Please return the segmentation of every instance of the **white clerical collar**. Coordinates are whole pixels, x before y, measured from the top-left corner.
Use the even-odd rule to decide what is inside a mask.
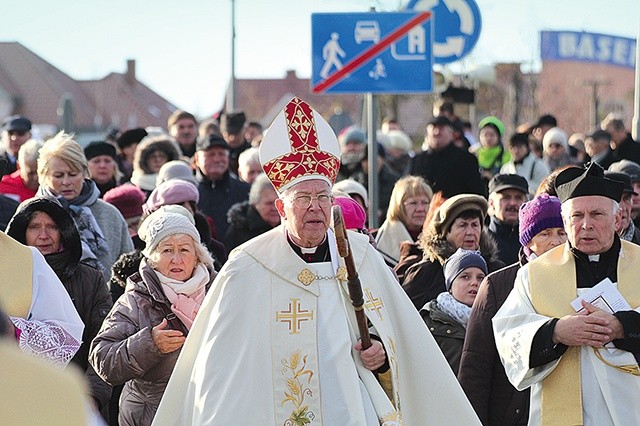
[[[319,246],[311,247],[307,248],[298,246],[303,254],[314,254],[316,251],[318,247]]]
[[[600,258],[600,254],[595,254],[593,255],[589,255],[588,258],[590,262],[599,262]]]
[[[325,243],[327,236],[326,238],[326,234],[323,240],[319,245],[312,247],[304,247],[300,246],[294,242],[292,238],[288,237],[292,244],[293,244],[300,249],[302,254],[315,254],[315,251],[316,253],[318,247]],[[288,235],[288,231],[287,234]]]

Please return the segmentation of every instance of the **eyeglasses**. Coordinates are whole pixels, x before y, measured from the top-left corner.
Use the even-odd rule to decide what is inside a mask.
[[[313,199],[315,199],[320,207],[327,207],[331,205],[333,201],[333,196],[325,194],[319,194],[315,196],[307,195],[299,195],[292,199],[293,204],[297,207],[302,208],[310,208]]]
[[[27,132],[28,131],[18,130],[9,130],[8,133],[10,135],[24,136]]]
[[[430,205],[430,201],[428,200],[413,200],[415,201],[405,202],[402,204],[406,207],[408,207],[415,208],[419,206],[426,207]]]

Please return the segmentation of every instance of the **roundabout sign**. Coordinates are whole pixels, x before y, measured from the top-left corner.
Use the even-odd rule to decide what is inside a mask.
[[[434,63],[445,64],[457,61],[468,54],[477,43],[481,29],[481,18],[478,6],[474,0],[410,0],[407,6],[407,10],[423,11],[430,10],[434,15],[434,28],[433,55]]]

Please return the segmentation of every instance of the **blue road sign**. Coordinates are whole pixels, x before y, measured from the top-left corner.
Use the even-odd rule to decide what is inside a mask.
[[[432,45],[433,33],[431,12],[378,13],[350,13],[330,14],[322,13],[312,14],[312,71],[311,88],[313,93],[423,93],[432,91]]]
[[[407,6],[407,10],[422,11],[431,10],[434,14],[434,39],[433,52],[434,62],[438,64],[445,64],[457,61],[468,54],[478,41],[481,29],[481,16],[477,3],[473,0],[410,0]]]

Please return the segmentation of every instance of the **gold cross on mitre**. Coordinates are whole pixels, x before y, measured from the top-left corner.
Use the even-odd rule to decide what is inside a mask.
[[[298,298],[291,298],[287,310],[276,312],[276,321],[288,323],[290,334],[299,334],[300,323],[304,321],[313,320],[313,310],[302,310]]]
[[[369,288],[365,288],[365,299],[366,297],[365,307],[366,309],[375,311],[379,318],[383,320],[382,314],[380,313],[380,309],[384,306],[382,300],[374,297]]]

